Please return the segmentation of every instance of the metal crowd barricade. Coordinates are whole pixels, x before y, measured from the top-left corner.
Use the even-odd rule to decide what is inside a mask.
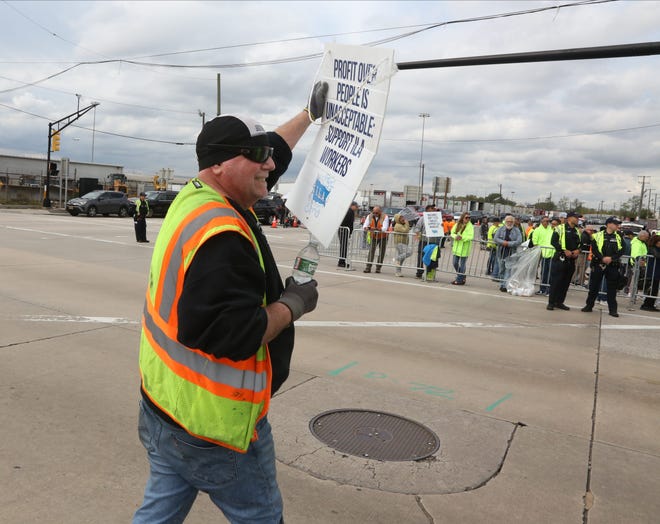
[[[368,263],[375,267],[379,262],[379,245],[375,250],[373,260],[369,263],[369,253],[373,237],[372,233],[356,227],[351,234],[349,228],[340,228],[328,247],[320,250],[320,255],[339,261],[342,250],[340,238],[346,238],[346,270],[364,269]],[[492,251],[487,248],[487,240],[475,239],[465,267],[465,276],[472,278],[488,278],[499,281],[498,274],[487,274],[488,261]],[[419,272],[425,272],[425,268],[421,261],[420,250],[430,242],[426,236],[419,237],[412,232],[407,235],[405,244],[410,255],[406,257],[400,266],[405,276],[413,276]],[[385,232],[384,253],[381,265],[384,272],[394,272],[399,266],[397,259],[397,244],[393,240],[402,233]],[[436,273],[456,274],[453,264],[452,241],[451,236],[440,237],[440,256]]]
[[[340,237],[345,238],[346,267],[341,269],[352,270],[364,269],[368,263],[374,267],[378,264],[379,248],[375,248],[374,259],[369,263],[369,253],[371,245],[371,233],[357,226],[351,234],[349,228],[340,228],[328,247],[320,250],[320,255],[339,261],[343,252]],[[628,289],[620,292],[630,299],[631,308],[639,301],[649,297],[658,299],[657,283],[655,292],[653,288],[654,275],[645,274],[643,268],[653,256],[649,255],[637,259],[633,265],[629,265],[629,257],[623,257],[620,262],[625,271],[629,271]],[[498,282],[502,281],[497,274],[487,274],[488,262],[491,253],[486,240],[475,239],[465,267],[465,278],[488,278]],[[411,232],[406,236],[409,255],[400,266],[404,276],[414,276],[417,272],[425,273],[425,268],[421,262],[420,243],[424,246],[429,242],[426,237],[419,237]],[[590,267],[590,254],[587,250],[582,252],[576,262],[576,268],[571,281],[571,289],[586,292],[588,288]],[[443,273],[457,275],[453,265],[452,238],[446,235],[441,245],[436,275]],[[401,233],[387,232],[382,263],[383,272],[394,272],[399,266],[397,259],[397,246],[392,237]],[[541,257],[537,271],[536,285],[550,286],[550,266],[552,258]],[[543,251],[555,248],[540,246]],[[543,272],[543,264],[548,264],[548,269]],[[655,270],[660,273],[660,266]]]
[[[630,307],[634,308],[638,300],[643,301],[650,298],[653,306],[658,299],[658,290],[660,278],[660,263],[655,261],[653,255],[647,254],[648,255],[638,257],[631,267],[631,275],[629,281],[629,289]],[[650,271],[646,269],[651,267]]]

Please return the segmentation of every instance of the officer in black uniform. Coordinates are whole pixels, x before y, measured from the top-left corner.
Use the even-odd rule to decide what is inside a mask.
[[[581,234],[577,227],[579,216],[576,212],[568,212],[564,223],[557,226],[551,237],[551,243],[555,250],[551,264],[550,275],[550,284],[547,310],[561,309],[566,311],[571,310],[564,303],[575,267],[575,263],[580,254],[581,246]]]
[[[146,237],[146,218],[149,210],[149,206],[146,200],[146,193],[141,192],[137,201],[134,214],[134,224],[136,239],[137,242],[142,243],[147,243],[149,242]]]
[[[592,236],[592,254],[589,290],[586,305],[582,308],[582,312],[591,312],[600,289],[604,277],[607,285],[607,301],[610,316],[618,317],[616,297],[620,266],[620,260],[624,250],[624,242],[618,231],[618,227],[621,223],[615,216],[607,217],[605,230],[599,231]]]
[[[346,261],[349,240],[354,228],[355,214],[358,208],[358,204],[354,200],[351,204],[343,220],[342,221],[338,230],[338,235],[340,246],[340,251],[338,263],[338,267],[345,268],[350,268]]]

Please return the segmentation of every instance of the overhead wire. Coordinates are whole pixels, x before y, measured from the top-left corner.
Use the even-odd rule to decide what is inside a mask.
[[[136,58],[150,58],[195,53],[250,46],[265,45],[326,37],[368,33],[413,27],[417,29],[364,44],[370,47],[406,38],[422,32],[450,25],[482,21],[531,14],[563,8],[614,2],[619,0],[583,0],[580,1],[517,11],[472,17],[429,24],[422,24],[322,35],[232,45],[142,56]],[[127,63],[139,66],[177,68],[228,68],[280,64],[307,60],[320,57],[323,53],[314,53],[305,55],[243,63],[194,65],[178,64],[163,64],[139,61],[132,59],[119,59],[105,58],[101,60],[83,61],[41,79],[30,82],[22,82],[22,86],[1,90],[0,93],[6,93],[37,85],[83,65],[93,65],[113,63]],[[437,141],[446,143],[475,142],[499,142],[548,139],[613,133],[659,126],[660,124],[586,133],[532,137],[492,139],[462,139]],[[66,42],[92,52],[70,41],[51,31],[17,9],[8,2],[3,0],[6,5],[48,33]],[[177,141],[168,141],[125,135],[99,130],[94,130],[97,132],[130,139],[181,145],[185,144]],[[48,118],[30,113],[1,103],[3,107],[48,120]],[[122,104],[124,105],[149,109],[156,109],[133,104]],[[383,140],[406,141],[409,139],[387,139]],[[179,111],[185,115],[189,112]]]
[[[147,110],[168,112],[180,114],[198,115],[197,111],[185,111],[165,108],[163,107],[153,107],[137,104],[118,102],[113,100],[94,97],[86,97],[99,102],[107,103]],[[75,95],[75,93],[49,87],[41,86],[34,86],[46,90],[68,95]],[[25,82],[0,75],[0,79],[6,80],[23,84],[25,84]]]

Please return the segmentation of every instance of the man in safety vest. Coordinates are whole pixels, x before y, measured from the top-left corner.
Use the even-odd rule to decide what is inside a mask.
[[[224,114],[206,123],[197,139],[198,177],[190,181],[173,201],[155,243],[143,316],[139,358],[142,397],[138,435],[147,450],[151,469],[143,503],[134,516],[134,523],[183,522],[200,490],[205,492],[231,522],[260,522],[277,523],[282,521],[282,498],[276,481],[274,445],[267,414],[271,396],[287,378],[294,340],[293,322],[316,307],[318,297],[316,280],[298,285],[290,276],[283,285],[272,253],[251,206],[266,194],[286,170],[292,157],[291,151],[311,123],[324,112],[328,84],[316,83],[309,107],[269,134],[253,119]]]
[[[549,287],[551,262],[556,250],[552,245],[552,238],[554,231],[550,225],[548,216],[542,216],[539,226],[531,231],[530,240],[530,247],[538,245],[541,250],[541,270],[540,289],[535,293],[539,295],[549,296]]]
[[[139,195],[139,199],[135,202],[134,221],[134,225],[136,240],[139,243],[148,243],[149,241],[146,237],[146,221],[149,211],[149,205],[146,199],[146,193],[142,191]]]
[[[550,286],[546,310],[570,310],[564,303],[575,267],[575,263],[581,252],[581,235],[578,227],[579,215],[574,212],[567,212],[565,222],[557,225],[552,235],[551,241],[554,251],[550,273]]]
[[[607,299],[609,316],[618,317],[616,296],[619,279],[619,269],[620,259],[623,253],[623,240],[617,229],[621,222],[616,217],[612,216],[606,219],[605,228],[592,236],[592,254],[589,290],[586,305],[582,308],[582,312],[591,312],[599,292],[603,278],[607,281]]]
[[[375,272],[380,274],[387,246],[389,223],[389,217],[383,213],[380,206],[374,206],[371,213],[366,218],[363,227],[364,231],[369,232],[370,236],[370,247],[368,255],[366,267],[362,272],[370,274],[377,246],[379,250]]]
[[[646,230],[641,230],[638,234],[638,236],[633,238],[630,243],[630,256],[628,262],[626,275],[627,279],[624,291],[627,295],[631,291],[630,286],[633,276],[637,273],[638,277],[637,281],[641,280],[643,282],[644,278],[646,258],[648,253],[648,248],[647,243],[649,240],[649,232]]]
[[[493,216],[490,220],[491,224],[489,227],[487,234],[487,243],[486,248],[489,252],[489,257],[487,263],[486,275],[492,275],[497,278],[499,272],[496,254],[497,246],[493,239],[495,233],[501,226],[501,221],[499,216]]]

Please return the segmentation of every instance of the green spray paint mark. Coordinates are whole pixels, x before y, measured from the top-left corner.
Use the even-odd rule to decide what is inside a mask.
[[[328,375],[335,376],[339,375],[339,374],[348,369],[358,364],[358,361],[354,361],[342,367],[332,371],[328,371]]]
[[[498,405],[512,397],[512,393],[508,393],[503,397],[492,404],[485,409],[485,411],[489,412],[494,410]]]

